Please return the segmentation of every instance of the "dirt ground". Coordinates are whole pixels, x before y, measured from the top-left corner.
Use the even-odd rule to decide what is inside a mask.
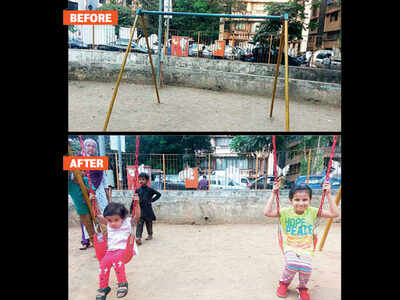
[[[282,273],[284,262],[277,240],[277,224],[185,225],[175,225],[154,223],[154,240],[144,242],[139,248],[139,255],[134,257],[126,266],[127,277],[129,284],[129,294],[123,299],[169,300],[241,300],[245,299],[258,300],[280,299],[275,294],[277,283]],[[331,228],[322,253],[317,251],[313,259],[313,269],[309,285],[311,300],[341,300],[341,225],[335,222]],[[95,299],[96,291],[98,287],[98,271],[99,263],[95,257],[93,248],[86,251],[79,250],[81,233],[80,227],[70,227],[69,232],[69,299],[74,300]],[[117,285],[115,273],[111,271],[110,286],[112,290],[107,299],[117,299],[115,293]],[[298,282],[298,275],[290,285],[287,299],[297,299],[295,288]],[[325,225],[321,224],[319,232],[321,237]]]
[[[286,131],[285,110],[285,101],[277,98],[274,103],[273,117],[269,118],[271,99],[269,94],[264,97],[183,87],[168,86],[159,90],[161,104],[158,105],[154,86],[133,84],[121,82],[118,91],[108,126],[107,131],[169,131],[173,132],[186,131],[196,132],[201,131],[211,132],[220,131]],[[111,83],[83,81],[69,81],[68,96],[69,101],[68,122],[68,131],[102,131],[112,97],[115,82]],[[341,108],[336,106],[303,102],[291,101],[289,108],[290,131],[341,131]]]

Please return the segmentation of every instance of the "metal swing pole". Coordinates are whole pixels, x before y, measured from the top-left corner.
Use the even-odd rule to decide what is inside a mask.
[[[275,71],[273,88],[271,104],[270,109],[270,116],[268,117],[272,118],[273,107],[275,98],[276,89],[278,73],[279,73],[279,66],[280,68],[282,54],[284,29],[285,23],[284,23],[282,28],[282,32],[281,34],[279,48]]]
[[[131,49],[131,46],[138,18],[138,15],[136,15],[132,29],[130,35],[129,43],[127,48],[125,54],[118,77],[113,93],[109,108],[103,129],[103,131],[106,131],[107,129],[113,106],[116,98],[117,93],[122,76],[126,62],[129,53]]]
[[[149,44],[147,31],[144,20],[143,14],[141,14],[141,17],[142,25],[145,36],[146,43],[148,51],[149,60],[151,67],[153,79],[157,97],[158,104],[160,104],[159,94],[157,84],[156,74],[155,74],[153,65],[151,52]]]
[[[324,231],[323,236],[319,245],[319,249],[317,250],[322,251],[323,247],[328,233],[330,229],[331,224],[333,220],[333,218],[329,218]],[[335,203],[337,205],[339,204],[341,196],[341,184],[338,192],[336,196]]]

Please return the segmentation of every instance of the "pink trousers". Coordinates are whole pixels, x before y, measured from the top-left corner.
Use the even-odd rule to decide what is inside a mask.
[[[125,250],[115,250],[111,251],[107,251],[100,263],[99,275],[100,289],[108,287],[109,283],[109,279],[111,268],[112,266],[115,270],[118,283],[122,283],[127,281],[126,278],[125,267],[122,258],[122,256]]]

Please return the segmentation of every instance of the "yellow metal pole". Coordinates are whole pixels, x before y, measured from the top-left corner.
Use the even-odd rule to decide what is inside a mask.
[[[333,218],[329,218],[325,228],[323,236],[320,243],[319,248],[318,250],[321,251],[323,247],[328,233],[332,222],[333,220]],[[341,189],[341,185],[337,194],[335,201],[336,205],[338,205],[340,201]]]
[[[79,171],[75,170],[72,170],[72,171],[77,179],[79,185],[82,192],[82,194],[87,205],[88,206],[90,215],[93,221],[94,222],[98,232],[101,232],[101,228],[96,219],[94,213],[89,197],[87,188],[85,184]],[[72,156],[72,152],[69,144],[68,147],[68,152],[69,156]]]
[[[128,55],[131,49],[131,46],[134,34],[136,27],[138,16],[139,15],[136,15],[133,27],[132,28],[130,35],[130,39],[125,54],[118,77],[113,93],[109,108],[103,129],[103,131],[106,131],[108,126],[109,121],[112,110],[115,100],[124,69]]]
[[[308,163],[307,168],[307,185],[309,182],[309,173],[310,169],[311,153],[311,149],[309,149]]]
[[[289,102],[288,77],[288,20],[286,20],[284,21],[285,25],[285,98],[286,118],[286,131],[290,131],[289,128]]]
[[[275,71],[273,88],[271,105],[270,108],[270,119],[272,116],[273,108],[275,96],[277,82],[278,72],[279,74],[279,69],[281,62],[282,52],[283,44],[284,28],[282,28],[282,33],[281,33],[279,49],[278,54]],[[284,24],[283,27],[285,26]]]
[[[271,34],[270,39],[269,53],[268,58],[268,65],[270,62],[271,52],[272,40],[272,36]]]
[[[159,104],[160,102],[158,89],[157,84],[156,76],[154,70],[152,59],[151,50],[149,44],[147,30],[145,24],[143,15],[142,14],[141,18],[143,29],[145,36],[146,43],[148,51],[149,60],[151,67],[153,78],[154,84],[155,86],[158,103]]]
[[[163,154],[162,158],[163,156],[163,187],[165,191],[166,189],[166,181],[165,166],[165,154]]]

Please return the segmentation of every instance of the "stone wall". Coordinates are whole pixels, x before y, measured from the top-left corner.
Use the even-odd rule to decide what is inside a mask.
[[[275,65],[271,64],[251,63],[247,62],[201,58],[166,56],[164,60],[162,71],[163,79],[166,84],[199,88],[271,97],[274,79]],[[341,71],[336,70],[295,67],[289,67],[289,96],[290,100],[310,101],[317,103],[327,103],[341,106]],[[120,52],[93,50],[69,49],[69,62],[68,67],[70,80],[86,80],[116,82],[122,64],[124,53]],[[122,79],[123,81],[141,84],[153,84],[150,66],[148,60],[148,54],[132,53],[128,56]],[[284,98],[284,66],[281,65],[278,77],[276,94],[276,98]],[[153,63],[156,63],[156,55],[153,55]]]
[[[217,191],[159,191],[163,194],[160,199],[153,203],[153,208],[159,222],[178,224],[223,224],[230,223],[234,224],[265,223],[276,223],[278,218],[269,218],[264,216],[263,213],[266,202],[270,194],[270,190],[264,191],[246,191],[221,190]],[[131,190],[113,190],[112,201],[122,203],[128,208],[131,202],[133,194]],[[69,200],[69,223],[71,226],[79,223],[73,208],[71,200]],[[284,190],[280,192],[280,206],[283,207],[291,205],[288,199],[288,190]],[[313,195],[311,205],[315,207],[319,207],[321,198],[321,191],[313,191]],[[327,198],[325,199],[323,208],[327,209],[328,205]],[[334,222],[341,222],[340,216],[334,220]],[[335,190],[331,193],[335,195],[337,191]],[[322,223],[326,222],[326,219],[320,222]]]

